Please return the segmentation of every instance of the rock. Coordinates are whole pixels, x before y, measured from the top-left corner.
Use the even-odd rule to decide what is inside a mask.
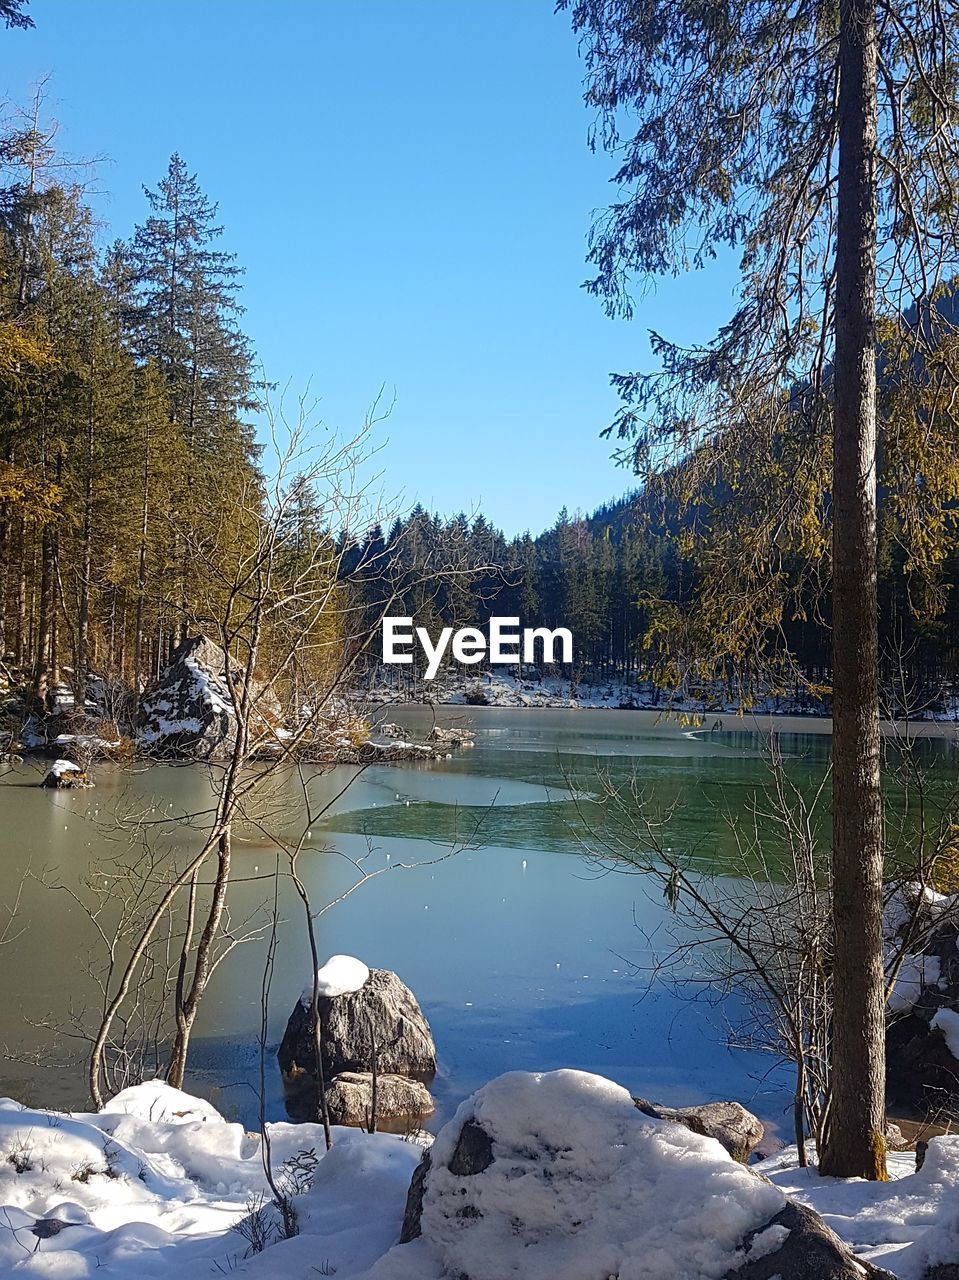
[[[373,968],[359,990],[331,997],[320,996],[319,1010],[323,1031],[323,1063],[326,1082],[343,1073],[368,1073],[372,1070],[374,1040],[377,1070],[380,1074],[405,1076],[428,1083],[436,1072],[436,1052],[430,1028],[413,993],[392,971]],[[300,999],[291,1014],[277,1054],[283,1077],[291,1116],[301,1111],[311,1088],[315,1091],[316,1067],[315,1042],[308,1003]]]
[[[473,1177],[487,1170],[493,1163],[492,1139],[481,1126],[471,1119],[463,1125],[448,1164],[449,1171],[459,1177]]]
[[[159,757],[200,760],[215,760],[229,757],[235,739],[236,723],[228,680],[226,655],[221,647],[205,637],[197,636],[186,640],[175,649],[167,666],[141,697],[138,715],[137,742],[143,752]],[[278,702],[258,687],[254,690],[253,731],[279,743],[278,732],[281,728],[281,714]],[[230,677],[238,685],[242,679],[241,669],[234,663],[230,669]]]
[[[652,1280],[700,1280],[705,1275],[744,1280],[894,1280],[888,1273],[857,1259],[813,1210],[792,1202],[763,1177],[733,1160],[716,1142],[681,1123],[647,1115],[620,1086],[580,1071],[509,1073],[477,1092],[442,1130],[412,1176],[399,1243],[374,1269],[376,1280],[412,1275],[417,1271],[472,1280],[516,1274],[528,1280],[550,1280],[561,1257],[564,1272],[589,1278],[641,1274]],[[752,1136],[756,1128],[737,1114],[733,1127]],[[417,1252],[404,1253],[413,1240]]]
[[[413,1174],[407,1197],[399,1243],[403,1244],[408,1243],[421,1235],[421,1220],[426,1181],[431,1165],[431,1150],[426,1150]]]
[[[744,1164],[763,1138],[766,1130],[758,1118],[737,1102],[715,1102],[683,1108],[670,1108],[651,1103],[641,1098],[635,1098],[634,1103],[643,1114],[683,1124],[693,1132],[717,1139],[734,1159]]]
[[[911,1145],[910,1141],[905,1137],[900,1126],[892,1121],[887,1120],[885,1128],[885,1138],[887,1149],[894,1151],[905,1151],[910,1149]]]
[[[403,727],[393,722],[385,722],[378,725],[374,726],[375,733],[381,737],[399,739],[405,739],[407,732]]]
[[[421,1128],[423,1122],[435,1109],[430,1093],[422,1083],[411,1078],[394,1074],[377,1075],[377,1128],[385,1131],[404,1132]],[[372,1072],[342,1072],[331,1081],[326,1092],[327,1105],[331,1123],[368,1129],[372,1107]]]
[[[745,1238],[746,1260],[744,1264],[727,1272],[722,1280],[896,1280],[891,1273],[855,1257],[841,1239],[831,1231],[815,1211],[796,1202],[790,1202],[764,1226],[753,1232]],[[776,1230],[783,1236],[780,1246],[750,1261],[749,1251],[753,1244],[764,1232]]]
[[[56,759],[39,785],[48,788],[63,789],[83,787],[88,787],[92,785],[87,773],[74,762],[64,759]]]
[[[456,748],[472,748],[475,744],[471,731],[464,728],[445,728],[434,724],[428,736],[429,741],[437,745],[448,746]]]

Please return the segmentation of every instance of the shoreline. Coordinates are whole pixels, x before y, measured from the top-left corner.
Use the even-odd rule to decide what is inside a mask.
[[[771,699],[756,707],[741,710],[730,702],[707,704],[687,698],[673,699],[659,690],[660,702],[652,701],[649,685],[631,686],[609,681],[574,686],[552,677],[538,681],[522,681],[508,677],[496,676],[470,680],[457,680],[431,686],[422,681],[413,689],[401,689],[380,684],[354,695],[357,703],[365,703],[375,715],[408,707],[432,708],[437,713],[455,708],[466,715],[513,710],[529,713],[565,711],[630,714],[635,713],[695,735],[717,732],[790,733],[832,736],[832,717],[823,709],[808,709],[789,699]],[[879,722],[883,738],[959,738],[959,703],[952,711],[909,718],[885,717]]]

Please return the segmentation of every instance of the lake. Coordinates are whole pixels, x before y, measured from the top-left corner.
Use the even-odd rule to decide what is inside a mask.
[[[763,1055],[730,1047],[730,1031],[741,1011],[732,997],[720,1005],[680,997],[669,983],[649,982],[652,965],[672,946],[671,918],[656,882],[638,873],[616,874],[585,855],[602,831],[603,813],[595,798],[605,781],[618,785],[632,778],[667,821],[667,841],[718,873],[733,871],[737,849],[725,815],[744,814],[768,778],[763,723],[723,716],[696,730],[647,712],[443,707],[436,712],[439,724],[471,724],[476,746],[434,763],[338,769],[310,783],[316,798],[337,798],[326,815],[311,825],[301,866],[315,909],[339,898],[363,870],[378,873],[323,915],[318,926],[322,952],[355,954],[371,965],[394,969],[413,989],[431,1022],[440,1058],[435,1125],[471,1090],[503,1070],[571,1066],[598,1072],[664,1104],[736,1097],[774,1125],[785,1123],[790,1081]],[[94,790],[53,792],[37,788],[43,765],[10,767],[0,778],[0,815],[8,902],[28,869],[13,938],[2,950],[4,980],[0,994],[1,1091],[26,1102],[62,1107],[86,1106],[83,1046],[76,1033],[96,1022],[96,931],[82,905],[95,883],[105,892],[104,920],[109,922],[114,870],[131,852],[131,821],[166,853],[189,852],[201,836],[183,817],[210,804],[211,778],[201,766],[98,767]],[[265,941],[259,937],[239,947],[220,966],[201,1007],[186,1087],[214,1097],[220,1109],[253,1124]],[[300,782],[292,774],[272,779],[257,800],[254,819],[237,837],[230,909],[238,934],[265,923],[264,904],[272,900],[276,852],[269,833],[296,834],[301,802]],[[305,934],[294,895],[281,884],[279,950],[271,997],[268,1111],[272,1119],[284,1114],[275,1050],[291,1008],[310,974]],[[827,769],[829,743],[823,723],[783,722],[777,726],[791,779],[810,793]],[[922,744],[924,761],[942,793],[956,782],[956,753],[951,739],[934,737]],[[428,707],[389,708],[383,717],[425,734],[433,720]]]

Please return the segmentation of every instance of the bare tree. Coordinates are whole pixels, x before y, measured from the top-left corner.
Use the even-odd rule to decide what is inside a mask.
[[[801,1165],[807,1164],[806,1136],[811,1134],[820,1156],[826,1144],[834,1101],[833,1044],[836,1023],[835,986],[839,980],[832,933],[833,894],[828,809],[832,771],[827,767],[810,790],[793,779],[775,734],[768,743],[768,782],[745,806],[716,812],[734,850],[717,865],[706,836],[690,848],[677,847],[676,825],[679,803],[663,809],[635,775],[622,783],[605,774],[599,780],[600,821],[594,821],[590,808],[579,803],[583,850],[602,874],[640,874],[662,894],[675,923],[647,978],[674,982],[680,996],[725,1000],[731,993],[746,997],[748,1020],[731,1030],[737,1042],[771,1054],[795,1067],[793,1128]],[[897,1015],[886,1006],[906,963],[914,961],[947,918],[928,911],[930,891],[955,845],[955,818],[959,808],[959,784],[935,795],[914,738],[903,733],[890,740],[904,786],[902,805],[891,817],[901,836],[890,859],[882,897],[887,916],[893,920],[879,949],[883,960],[883,1042],[887,1019]],[[952,900],[950,917],[959,921],[959,902]]]
[[[181,863],[148,866],[144,891],[134,886],[137,908],[122,957],[111,947],[101,1018],[91,1046],[88,1075],[91,1097],[100,1106],[110,1089],[117,1030],[123,1030],[162,951],[163,995],[169,994],[171,1027],[161,1015],[155,1039],[166,1047],[163,1071],[170,1083],[181,1087],[199,1006],[217,967],[236,945],[252,936],[251,927],[233,928],[228,909],[235,833],[239,827],[264,833],[270,828],[270,808],[294,771],[308,759],[310,778],[322,777],[343,758],[344,725],[357,719],[345,699],[352,673],[379,633],[380,618],[391,608],[397,589],[387,557],[380,566],[363,565],[367,577],[378,569],[383,579],[375,612],[353,596],[343,562],[346,550],[371,521],[370,486],[361,479],[378,410],[375,406],[363,428],[352,438],[327,436],[319,448],[310,445],[311,411],[303,400],[292,426],[279,414],[273,417],[273,453],[266,482],[252,481],[238,503],[234,493],[219,525],[190,541],[192,557],[202,560],[206,579],[216,583],[206,613],[191,619],[221,650],[230,732],[220,759],[208,762],[212,798],[208,809],[190,815],[200,834],[196,851]],[[326,802],[313,802],[302,771],[305,820],[286,869],[306,910],[315,970],[318,960],[312,910],[297,871],[297,858],[313,822],[323,813]],[[136,829],[161,832],[184,817],[151,819],[136,817]],[[466,562],[443,566],[442,573],[472,576],[478,568]],[[371,877],[363,870],[354,888]]]

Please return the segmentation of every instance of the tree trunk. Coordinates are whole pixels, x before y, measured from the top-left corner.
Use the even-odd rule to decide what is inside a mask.
[[[220,832],[217,844],[217,869],[211,901],[202,933],[197,944],[190,990],[184,995],[185,971],[187,953],[192,942],[192,922],[195,900],[192,891],[190,910],[191,915],[189,932],[184,938],[176,992],[176,1028],[166,1075],[167,1083],[182,1089],[188,1056],[190,1041],[200,1001],[205,991],[214,967],[213,949],[218,935],[226,904],[226,896],[230,878],[232,845],[230,825],[226,825]],[[235,786],[235,770],[224,785]]]
[[[81,710],[85,707],[87,679],[89,664],[89,626],[92,559],[93,489],[94,442],[95,434],[93,380],[97,373],[93,365],[91,369],[85,445],[85,469],[81,544],[80,589],[78,606],[76,651],[74,685],[76,707]]]
[[[14,660],[18,667],[23,664],[27,648],[27,617],[26,564],[27,540],[24,520],[20,517],[17,521],[17,534],[15,618],[14,651]]]
[[[137,596],[135,622],[134,660],[133,685],[138,695],[146,681],[143,676],[144,615],[147,575],[147,544],[149,529],[150,499],[149,436],[145,437],[142,480],[140,546],[139,544],[137,579]]]
[[[45,699],[50,685],[50,672],[54,607],[53,563],[54,557],[53,530],[47,525],[42,529],[39,596],[33,683],[34,695],[41,701]]]
[[[876,45],[874,0],[840,0],[839,176],[837,242],[833,494],[833,853],[834,998],[831,1071],[832,1097],[819,1168],[824,1175],[885,1179],[884,977],[882,951],[883,836],[880,779],[877,612],[876,405]]]

